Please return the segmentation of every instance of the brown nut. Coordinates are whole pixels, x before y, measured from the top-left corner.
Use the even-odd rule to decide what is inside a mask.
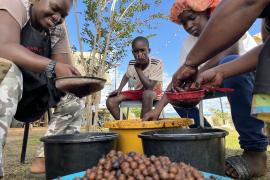
[[[148,166],[151,164],[151,161],[148,159],[145,160],[145,165]]]
[[[96,175],[96,173],[95,172],[91,172],[88,177],[89,180],[94,180]]]
[[[145,170],[146,168],[147,167],[143,164],[139,164],[138,170],[139,169],[141,171]]]
[[[138,167],[138,163],[134,161],[130,163],[130,167],[133,169],[136,169]]]
[[[177,166],[172,166],[169,168],[169,172],[175,174],[177,174],[178,170]]]
[[[122,172],[126,175],[128,176],[132,174],[132,169],[130,168],[126,168],[125,170],[124,168]]]
[[[135,155],[133,158],[134,160],[138,162],[140,160],[140,156],[139,155]]]
[[[107,162],[104,166],[105,169],[107,170],[111,170],[112,166],[113,165],[109,162]]]
[[[156,173],[156,170],[154,166],[150,166],[148,169],[149,174],[153,174],[152,175]]]
[[[141,174],[137,176],[136,179],[139,180],[144,180],[144,176]]]
[[[133,162],[133,158],[131,157],[127,157],[126,160],[128,162]]]
[[[148,176],[149,174],[148,170],[146,169],[145,168],[142,172],[142,173],[144,176]]]
[[[135,180],[135,178],[131,176],[128,176],[127,180]]]
[[[106,170],[105,172],[104,170],[103,176],[108,178],[110,175],[110,171]]]
[[[123,162],[123,164],[122,162],[120,166],[121,168],[123,170],[130,167],[129,163],[127,162]]]
[[[147,176],[146,175],[145,180],[153,180],[153,178],[149,176]]]
[[[165,180],[169,178],[169,174],[164,170],[160,172],[160,178],[163,180],[164,179]]]
[[[126,180],[126,176],[123,174],[122,174],[116,179],[121,180]]]
[[[169,173],[169,179],[175,179],[176,174],[172,173]]]
[[[156,167],[160,167],[161,165],[160,161],[156,160],[155,159],[154,164]]]
[[[103,158],[99,160],[99,164],[102,165],[104,165],[106,163],[106,159],[104,158]]]
[[[153,180],[160,180],[159,175],[157,174],[155,174],[152,176]]]
[[[108,178],[108,180],[115,180],[117,179],[113,176],[115,175],[110,175]]]

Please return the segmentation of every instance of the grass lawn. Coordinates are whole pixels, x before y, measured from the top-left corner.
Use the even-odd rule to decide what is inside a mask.
[[[20,164],[20,159],[21,147],[23,135],[23,129],[10,129],[8,136],[4,154],[5,160],[4,165],[5,163],[5,178],[3,179],[10,180],[35,180],[44,179],[44,176],[35,177],[29,174],[29,170],[31,163],[35,156],[36,151],[40,144],[39,138],[43,136],[47,128],[33,128],[29,135],[28,147],[27,145],[26,164]],[[226,155],[228,156],[232,155],[241,154],[241,151],[238,142],[238,134],[234,131],[229,131],[229,135],[226,138]],[[268,173],[265,177],[257,178],[255,180],[270,180],[270,169],[268,168]],[[268,148],[268,166],[270,168],[270,149]]]

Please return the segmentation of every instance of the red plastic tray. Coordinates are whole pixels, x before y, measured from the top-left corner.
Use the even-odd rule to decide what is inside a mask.
[[[133,100],[141,100],[142,98],[142,97],[144,90],[130,90],[126,91],[123,91],[120,93],[128,98],[128,99]],[[156,99],[159,100],[162,96],[162,91],[160,90],[154,90],[157,95]]]
[[[193,91],[177,92],[168,92],[168,91],[164,93],[167,95],[167,96],[169,100],[184,100],[199,99],[203,99],[203,98],[205,95],[205,90],[199,90],[197,91]]]
[[[178,101],[188,100],[199,99],[203,99],[207,91],[208,92],[212,92],[216,91],[225,92],[230,92],[234,91],[233,89],[229,88],[210,87],[209,87],[205,87],[199,90],[192,90],[180,92],[176,92],[166,91],[165,94],[167,95],[168,99],[173,101],[180,100]]]
[[[127,97],[129,98],[127,99],[134,100],[140,100],[142,97],[143,90],[127,90],[129,91],[125,91],[121,92],[121,94]]]

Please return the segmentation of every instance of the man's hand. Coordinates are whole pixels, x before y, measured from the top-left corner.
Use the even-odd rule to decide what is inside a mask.
[[[198,70],[197,67],[195,67],[189,66],[184,64],[179,68],[173,76],[172,83],[173,90],[179,91],[183,91],[184,89],[189,88],[190,85],[195,81],[197,74]]]
[[[221,85],[224,79],[224,78],[221,72],[214,68],[207,70],[198,75],[197,79],[196,80],[195,86],[198,87],[203,86],[207,86],[211,87],[213,86],[217,86],[217,87]]]
[[[68,64],[61,63],[57,63],[55,66],[55,73],[57,78],[62,77],[76,76],[80,76],[81,75],[79,71],[74,67]]]
[[[109,93],[108,97],[111,97],[120,95],[121,92],[122,91],[117,89],[113,91],[114,92]]]
[[[145,121],[155,120],[159,120],[159,117],[160,113],[158,111],[154,110],[151,111],[145,114],[142,120]]]
[[[135,68],[143,69],[141,68],[145,67],[146,64],[147,66],[148,60],[147,62],[147,58],[144,54],[140,54],[136,56],[135,57],[135,61],[136,59],[135,66],[134,64]]]

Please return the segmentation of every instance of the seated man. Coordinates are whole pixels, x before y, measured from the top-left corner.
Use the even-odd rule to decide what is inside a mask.
[[[120,110],[119,105],[122,101],[129,100],[130,98],[120,93],[128,81],[133,81],[134,85],[134,89],[141,95],[142,105],[141,117],[143,117],[145,113],[149,112],[152,108],[153,102],[161,92],[162,88],[163,68],[161,60],[156,59],[149,57],[150,49],[148,40],[144,37],[139,36],[135,38],[132,42],[132,52],[134,56],[135,60],[131,60],[129,63],[127,72],[123,77],[120,84],[119,88],[112,92],[107,100],[106,105],[108,109],[112,115],[116,120],[120,120]]]

